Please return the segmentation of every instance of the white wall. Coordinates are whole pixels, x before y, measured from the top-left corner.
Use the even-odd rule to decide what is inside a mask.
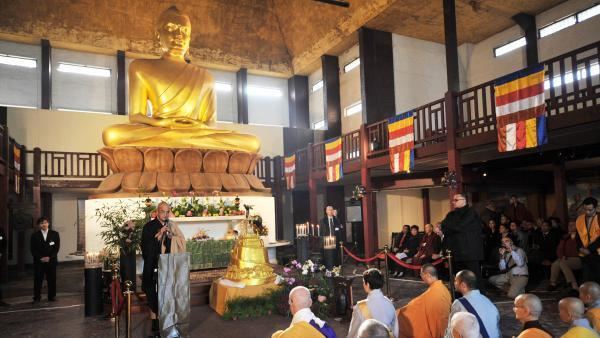
[[[444,187],[439,187],[435,188],[429,188],[430,212],[430,220],[432,224],[442,221],[450,210],[450,201],[448,189]]]
[[[340,72],[340,94],[342,134],[359,129],[362,122],[362,114],[360,113],[347,117],[345,114],[345,108],[361,100],[360,67],[356,67],[346,74],[344,71],[344,66],[355,59],[359,57],[359,48],[356,44],[338,57]]]
[[[249,92],[248,95],[248,120],[250,124],[256,124],[280,126],[285,127],[289,126],[288,86],[287,79],[284,79],[253,75],[248,75],[248,87],[255,86],[266,88],[279,89],[281,92],[281,96],[275,97],[271,96],[253,95]]]
[[[67,193],[52,193],[52,219],[51,221],[53,230],[58,231],[60,236],[61,242],[60,250],[58,256],[59,261],[69,260],[71,254],[77,250],[77,221],[78,215],[77,202],[77,198],[84,198],[86,197]]]
[[[43,150],[83,152],[94,152],[103,147],[102,138],[102,130],[106,127],[113,124],[128,123],[128,116],[62,111],[53,111],[38,109],[8,108],[8,125],[11,135],[20,143],[26,145],[28,149],[39,147]],[[283,128],[271,126],[247,125],[224,123],[217,123],[217,128],[228,129],[257,136],[261,142],[261,148],[260,153],[265,156],[272,156],[283,155]]]
[[[420,189],[410,189],[408,190],[399,190],[381,191],[376,194],[377,212],[378,238],[378,242],[380,247],[390,242],[392,232],[400,232],[404,224],[417,225],[423,228],[423,213],[421,191]]]
[[[24,57],[37,59],[37,68],[27,68],[8,65],[0,64],[0,105],[11,105],[35,107],[39,107],[41,102],[41,49],[39,45],[32,45],[22,44],[5,41],[0,41],[0,54],[4,54]]]
[[[317,83],[323,79],[322,73],[322,69],[320,67],[318,70],[310,74],[308,78],[309,102],[309,119],[310,127],[313,128],[314,124],[320,121],[325,120],[324,109],[324,94],[323,87],[314,92],[312,90],[313,85]]]
[[[394,81],[396,113],[402,113],[415,108],[432,101],[442,98],[447,90],[445,48],[443,44],[435,43],[408,37],[392,34],[393,52]]]
[[[231,85],[231,91],[228,92],[216,90],[217,100],[217,121],[230,122],[237,122],[237,84],[236,73],[218,70],[210,70],[210,72],[213,76],[216,82],[223,83]]]
[[[117,83],[117,60],[116,55],[107,55],[72,51],[68,50],[52,48],[52,107],[55,109],[62,109],[83,110],[101,112],[109,112],[113,113],[117,111],[117,95],[116,91]],[[67,63],[105,68],[109,68],[111,72],[110,77],[100,77],[62,72],[57,70],[59,63]]]
[[[526,63],[526,48],[524,47],[498,57],[494,57],[493,52],[494,48],[516,39],[524,35],[519,27],[516,25],[472,46],[471,50],[461,50],[461,59],[466,53],[468,59],[467,84],[471,87],[510,73],[525,67]],[[543,61],[591,43],[598,41],[600,29],[600,16],[596,16],[585,21],[538,40],[538,52],[539,60]],[[536,23],[538,29],[564,17],[592,6],[598,2],[593,0],[571,0],[543,12],[536,16]]]

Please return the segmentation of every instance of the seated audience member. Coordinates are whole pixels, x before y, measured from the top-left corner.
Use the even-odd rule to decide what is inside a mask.
[[[562,321],[570,325],[569,330],[561,338],[598,338],[598,335],[591,326],[584,314],[585,310],[583,303],[579,298],[569,297],[567,298],[563,298],[559,303],[559,316]]]
[[[410,301],[407,305],[398,310],[399,337],[428,338],[435,338],[442,337],[448,324],[448,319],[451,303],[450,293],[443,283],[438,277],[436,268],[430,264],[426,264],[421,267],[420,274],[422,280],[428,285],[428,289],[423,293]]]
[[[598,283],[589,281],[582,284],[579,289],[579,297],[582,301],[587,307],[586,316],[592,326],[595,330],[600,332],[600,286]]]
[[[405,244],[401,252],[397,253],[396,256],[399,259],[407,262],[408,263],[412,263],[414,255],[417,253],[419,246],[420,241],[419,230],[418,226],[412,225],[410,231],[410,235],[405,242]],[[400,272],[396,276],[402,276],[404,273],[404,268],[399,267]]]
[[[508,236],[512,239],[516,246],[521,247],[519,248],[525,249],[527,245],[526,238],[526,236],[519,226],[516,221],[511,221],[509,225],[509,234]]]
[[[480,326],[477,319],[473,314],[466,312],[459,312],[451,318],[449,326],[451,333],[451,338],[478,338],[482,337],[480,334]]]
[[[578,286],[577,281],[573,273],[573,270],[578,270],[582,267],[579,255],[579,249],[581,246],[581,242],[577,234],[576,226],[574,222],[570,222],[568,228],[568,234],[563,237],[558,245],[556,252],[557,259],[551,264],[551,274],[550,278],[549,291],[555,290],[560,272],[562,271],[566,281],[573,289],[577,290]]]
[[[516,320],[522,324],[522,332],[515,338],[553,338],[552,334],[541,325],[539,321],[542,311],[542,304],[540,299],[534,294],[521,294],[515,298],[513,310],[514,311]]]
[[[505,215],[507,214],[502,213],[500,216],[500,224],[499,222],[498,226],[503,225],[508,229],[509,227],[510,219]]]
[[[560,239],[559,234],[551,229],[549,222],[543,221],[539,229],[535,230],[530,230],[529,239],[528,250],[526,250],[530,275],[530,280],[540,281],[548,277],[552,264],[556,259],[556,252]]]
[[[425,233],[421,239],[417,253],[413,256],[412,264],[416,265],[420,265],[431,262],[436,259],[440,257],[439,253],[441,249],[441,240],[439,236],[433,232],[433,226],[430,224],[426,224],[424,228],[425,228]]]
[[[600,258],[599,254],[600,248],[600,221],[597,212],[598,201],[592,197],[588,197],[582,201],[584,213],[576,218],[576,226],[579,237],[582,243],[582,246],[579,251],[582,260],[583,280],[586,281],[591,281],[600,280]]]
[[[374,319],[366,319],[360,326],[357,334],[357,338],[392,338],[394,337],[392,333],[386,325],[379,321]]]
[[[492,276],[489,278],[489,282],[498,288],[502,289],[508,286],[507,297],[514,298],[518,295],[525,292],[525,288],[528,282],[528,275],[527,258],[525,252],[520,248],[515,246],[510,238],[507,237],[501,240],[503,245],[499,250],[500,257],[499,266],[501,274]]]
[[[363,321],[367,319],[375,319],[383,323],[391,330],[396,338],[398,334],[398,323],[395,314],[395,309],[392,302],[388,298],[384,296],[380,289],[383,287],[384,281],[383,275],[378,269],[372,268],[367,270],[363,274],[363,288],[368,295],[366,299],[358,302],[354,307],[352,317],[348,334],[348,338],[353,338],[357,336],[357,332]]]
[[[289,296],[289,303],[290,311],[293,315],[291,325],[287,329],[278,331],[273,334],[271,338],[313,338],[336,338],[335,332],[327,323],[315,316],[311,309],[312,301],[310,291],[305,287],[301,286],[297,286],[290,291]]]
[[[469,313],[473,315],[475,319],[479,324],[478,329],[481,333],[482,337],[496,338],[501,337],[499,325],[500,316],[497,308],[487,297],[483,296],[477,288],[477,282],[475,274],[471,271],[467,270],[462,270],[457,273],[454,281],[455,289],[463,295],[463,297],[456,299],[452,304],[449,317],[452,322],[456,315],[462,313]],[[445,338],[453,338],[451,324],[446,330]]]
[[[408,241],[408,239],[411,235],[410,229],[410,225],[404,225],[399,237],[395,243],[392,243],[392,253],[397,254],[403,252]],[[391,277],[403,276],[403,269],[396,263],[390,260],[391,272]]]

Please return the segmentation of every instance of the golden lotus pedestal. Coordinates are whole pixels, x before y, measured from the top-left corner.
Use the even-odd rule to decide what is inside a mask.
[[[226,310],[226,305],[228,301],[240,297],[257,297],[272,289],[280,287],[274,283],[275,279],[275,275],[272,268],[268,263],[268,258],[267,251],[262,241],[258,235],[254,233],[242,233],[238,238],[232,251],[230,262],[224,278],[216,279],[212,284],[210,294],[210,305],[219,315],[223,315]]]
[[[189,148],[137,147],[105,147],[98,151],[107,163],[112,174],[105,178],[96,190],[96,194],[131,193],[150,193],[154,192],[169,193],[187,193],[191,191],[200,194],[209,194],[215,191],[223,191],[235,193],[255,192],[270,193],[270,189],[265,187],[260,179],[253,174],[257,163],[261,158],[259,154],[236,151],[206,150]]]

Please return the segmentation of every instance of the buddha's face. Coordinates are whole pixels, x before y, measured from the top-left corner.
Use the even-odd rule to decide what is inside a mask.
[[[174,56],[178,56],[183,57],[189,48],[191,32],[191,24],[188,16],[172,13],[167,13],[162,19],[157,28],[157,33],[161,48],[165,52]]]

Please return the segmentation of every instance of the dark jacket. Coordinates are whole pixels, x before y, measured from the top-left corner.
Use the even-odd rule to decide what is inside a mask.
[[[47,236],[45,241],[41,230],[35,232],[31,235],[30,242],[30,250],[34,260],[34,264],[39,264],[43,263],[39,260],[43,257],[50,257],[49,263],[53,264],[57,264],[57,254],[60,248],[60,238],[59,233],[53,230],[49,229]]]
[[[142,236],[140,245],[144,261],[142,279],[142,284],[143,288],[154,288],[154,271],[158,266],[158,262],[161,251],[161,242],[154,237],[163,226],[161,222],[157,219],[154,219],[144,225],[142,232]]]
[[[482,222],[479,216],[472,207],[467,206],[456,209],[448,213],[442,223],[442,231],[444,235],[443,244],[443,248],[452,250],[452,255],[455,261],[481,261],[484,257],[483,253],[482,226]]]
[[[421,238],[420,233],[413,237],[411,233],[408,238],[404,241],[404,244],[400,251],[408,250],[407,255],[409,257],[413,257],[417,252],[419,248],[419,245],[421,241]]]
[[[319,223],[320,231],[320,235],[323,236],[332,236],[340,237],[345,236],[345,232],[343,232],[343,225],[342,225],[337,217],[332,217],[333,224],[331,228],[332,233],[330,233],[328,217],[326,215]],[[339,230],[334,230],[337,228]]]

